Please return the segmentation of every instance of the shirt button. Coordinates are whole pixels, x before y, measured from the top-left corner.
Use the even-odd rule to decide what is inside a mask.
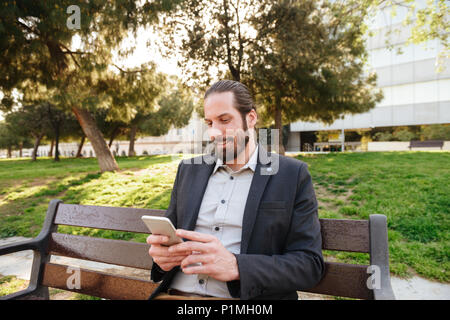
[[[221,203],[224,204],[225,202],[225,200],[221,200]]]
[[[220,229],[220,227],[216,226],[215,229],[215,231],[219,231]]]
[[[202,285],[204,284],[205,280],[203,279],[199,279],[199,284]]]
[[[230,180],[233,180],[235,178],[232,176],[230,176]]]

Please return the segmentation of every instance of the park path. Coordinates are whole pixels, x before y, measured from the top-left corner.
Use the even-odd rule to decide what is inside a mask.
[[[450,284],[446,284],[432,281],[416,276],[409,279],[403,279],[395,277],[391,277],[391,281],[394,293],[398,300],[450,300]],[[29,280],[32,260],[32,251],[29,250],[3,256],[0,256],[0,277],[3,276],[13,275],[20,279]],[[70,265],[93,270],[119,274],[145,279],[149,279],[149,271],[101,263],[81,260],[63,257],[52,257],[51,262]],[[8,238],[0,239],[0,246],[29,239],[22,237],[12,237]],[[312,295],[300,293],[301,299],[321,299],[316,295]]]

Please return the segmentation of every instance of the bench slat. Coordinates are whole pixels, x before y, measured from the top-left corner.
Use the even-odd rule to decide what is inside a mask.
[[[370,253],[369,230],[369,222],[366,220],[351,220],[329,219],[320,219],[322,238],[322,248],[325,250],[331,250]]]
[[[152,260],[148,253],[150,245],[144,243],[140,243],[128,241],[105,239],[57,233],[52,233],[49,245],[49,254],[59,255],[74,258],[113,264],[122,266],[138,268],[150,270],[152,266]]]
[[[158,284],[148,281],[124,276],[112,275],[106,273],[93,271],[80,268],[80,289],[69,289],[67,286],[67,279],[74,274],[67,273],[67,266],[51,263],[47,263],[45,267],[42,285],[50,287],[85,294],[98,297],[115,300],[147,300],[151,293],[157,288]]]
[[[367,272],[367,266],[363,265],[355,265],[331,262],[326,262],[326,272],[320,283],[315,287],[309,290],[303,290],[307,292],[337,296],[360,299],[373,300],[373,293],[367,286],[366,282],[370,275]]]
[[[111,207],[65,204],[61,203],[58,207],[58,209],[54,223],[58,225],[66,225],[102,229],[141,233],[149,233],[148,229],[141,219],[143,215],[163,216],[166,210],[132,208]]]

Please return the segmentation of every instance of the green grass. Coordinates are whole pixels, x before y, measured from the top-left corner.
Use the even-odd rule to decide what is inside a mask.
[[[354,153],[299,156],[297,158],[308,163],[315,187],[319,206],[319,217],[326,218],[367,219],[369,215],[378,213],[387,215],[391,271],[393,275],[405,277],[417,274],[430,279],[448,283],[450,279],[449,249],[450,167],[450,152],[393,152],[389,153]],[[34,163],[27,159],[13,160],[0,160],[0,237],[17,236],[35,237],[39,232],[44,220],[49,200],[57,198],[67,203],[165,209],[168,203],[180,156],[149,156],[147,157],[117,158],[121,171],[114,173],[99,173],[97,159],[75,159],[63,158],[59,164],[49,159],[40,159]],[[60,232],[144,242],[147,235],[62,226]],[[365,254],[324,251],[326,258],[351,263],[369,264],[369,256]]]
[[[29,286],[29,281],[25,280],[19,279],[15,276],[0,276],[0,297],[5,296],[25,289]],[[68,300],[100,300],[100,298],[82,294],[70,292],[58,289],[53,288],[49,288],[49,296],[51,300],[60,300],[60,297],[58,297],[58,294],[65,293],[67,294],[63,297]]]
[[[0,297],[3,296],[7,295],[26,289],[28,286],[28,281],[18,279],[14,276],[0,276]]]
[[[416,274],[442,282],[449,282],[450,278],[449,258],[450,254],[449,240],[450,230],[450,152],[402,152],[380,153],[352,153],[302,156],[296,157],[307,162],[315,185],[319,203],[319,217],[335,218],[368,219],[370,214],[383,214],[387,216],[391,271],[398,276],[409,276]],[[341,261],[360,263],[368,263],[369,259],[367,255],[357,254],[325,252]]]

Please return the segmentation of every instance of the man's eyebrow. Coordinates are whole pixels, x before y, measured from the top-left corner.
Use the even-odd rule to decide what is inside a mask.
[[[217,118],[219,118],[223,116],[227,116],[232,114],[229,113],[224,113],[217,116]],[[206,118],[204,118],[204,121],[212,121],[210,119]]]

